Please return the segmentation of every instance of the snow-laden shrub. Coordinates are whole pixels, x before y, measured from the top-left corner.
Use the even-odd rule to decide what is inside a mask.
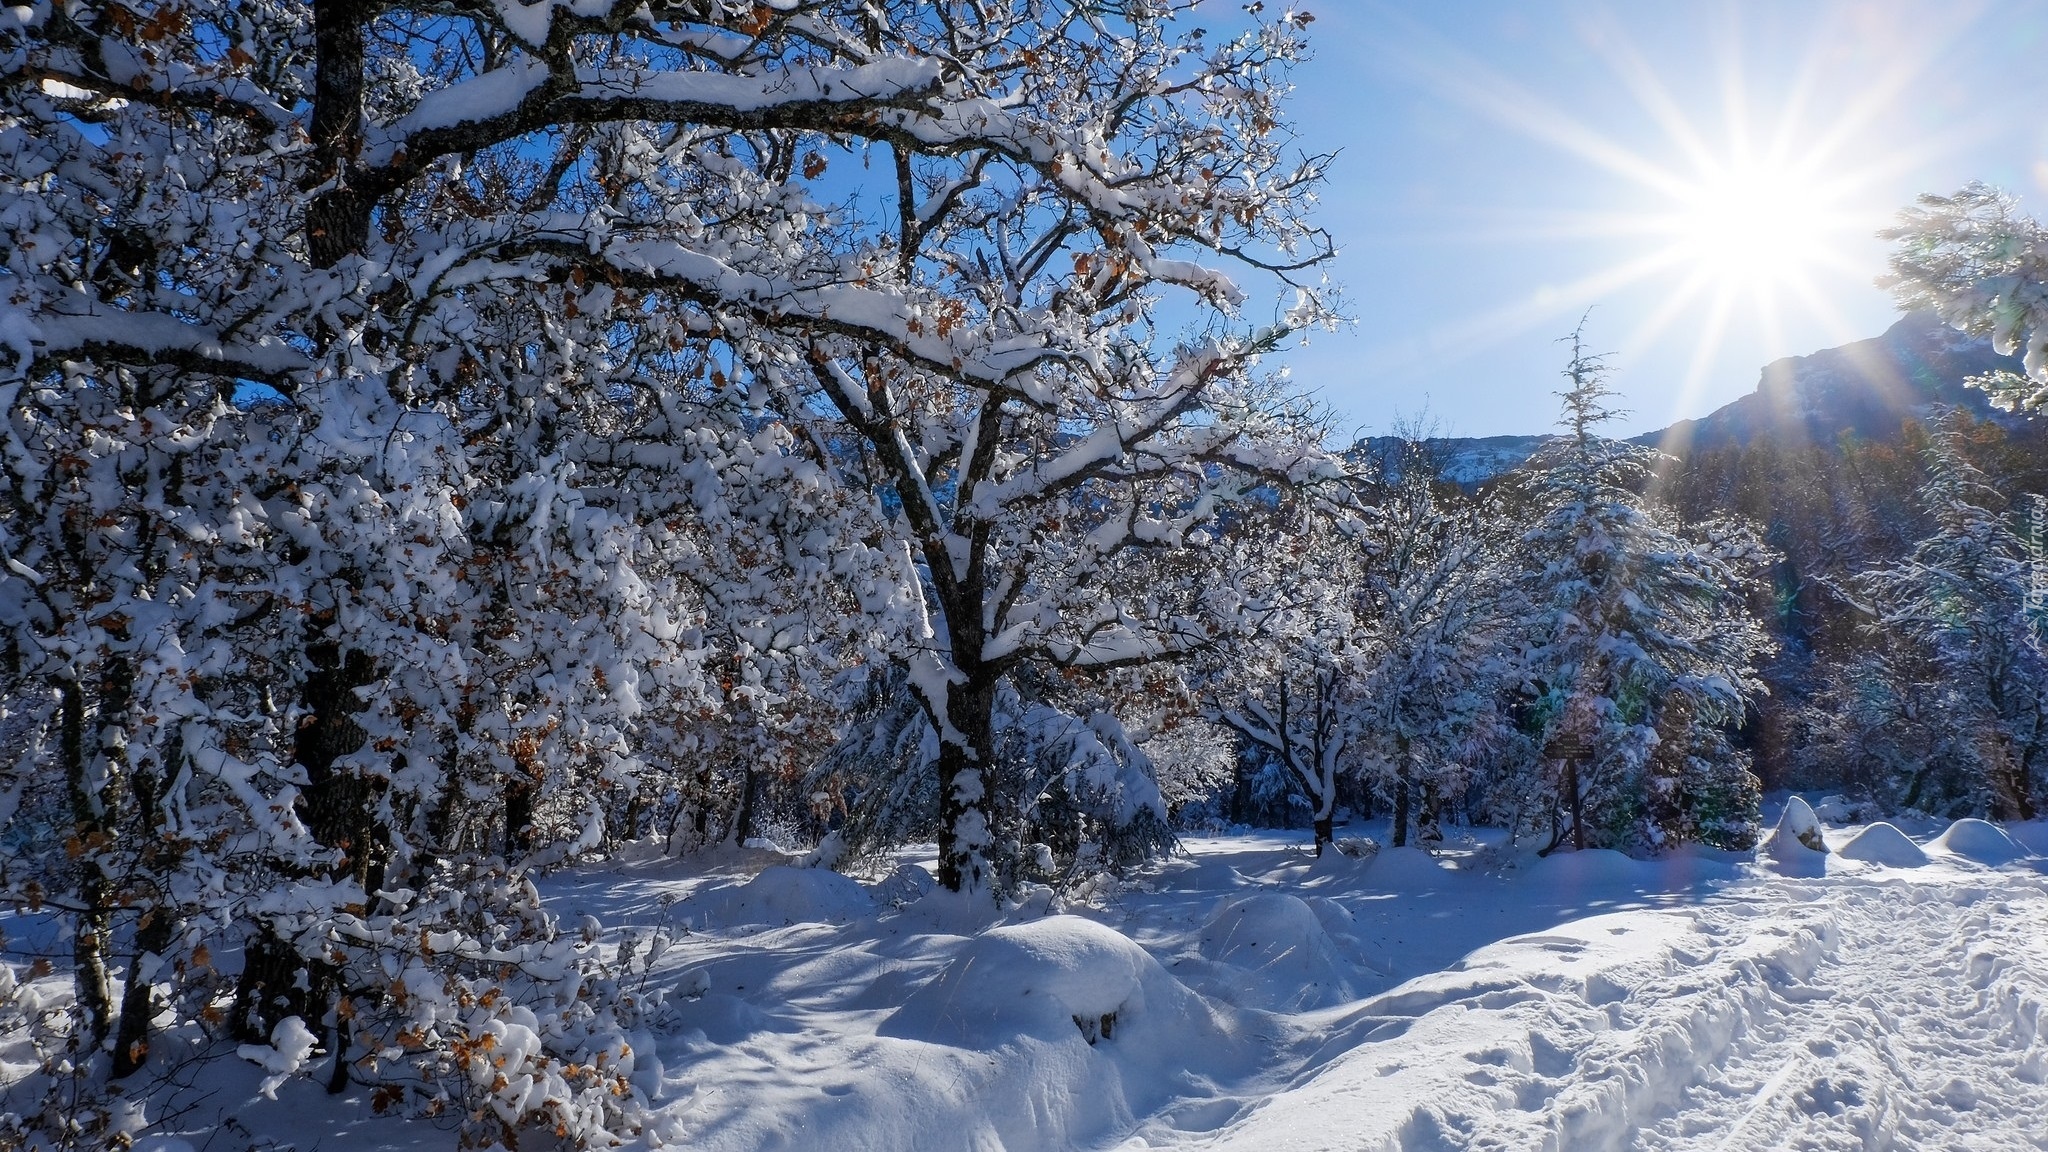
[[[644,1098],[634,1083],[634,1052],[628,1036],[638,1024],[639,1006],[615,974],[601,964],[593,936],[562,932],[524,875],[497,865],[451,868],[425,889],[364,894],[346,882],[287,884],[252,909],[274,937],[289,942],[302,966],[296,983],[325,993],[332,1004],[320,1021],[278,1025],[270,1046],[244,1046],[241,1054],[267,1067],[266,1093],[307,1069],[336,1085],[347,1079],[370,1085],[373,1109],[419,1117],[454,1116],[469,1147],[517,1146],[517,1132],[537,1127],[577,1147],[609,1147],[639,1128]],[[308,1060],[316,1030],[327,1058]]]
[[[1819,822],[1812,810],[1801,797],[1794,796],[1789,799],[1777,824],[1758,846],[1758,859],[1782,874],[1797,876],[1819,876],[1825,874],[1827,850]]]

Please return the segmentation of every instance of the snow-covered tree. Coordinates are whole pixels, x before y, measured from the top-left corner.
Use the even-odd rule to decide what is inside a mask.
[[[333,1084],[395,1062],[422,1078],[421,1109],[463,1098],[477,1123],[546,1120],[580,1140],[631,1122],[606,1039],[617,1020],[587,957],[542,911],[525,874],[635,826],[651,791],[673,792],[711,727],[769,749],[860,668],[900,672],[932,731],[944,881],[985,887],[995,840],[1058,777],[1082,817],[1158,815],[1142,751],[1087,695],[1044,691],[1033,670],[1103,671],[1207,646],[1259,612],[1265,589],[1212,563],[1220,522],[1256,488],[1327,475],[1316,426],[1259,375],[1258,358],[1328,312],[1311,275],[1330,247],[1304,217],[1321,162],[1284,155],[1284,71],[1304,50],[1291,12],[1214,42],[1183,19],[1192,5],[858,2],[303,4],[210,0],[150,7],[86,0],[0,11],[0,614],[32,740],[0,787],[27,830],[4,878],[16,899],[54,903],[73,919],[83,1052],[114,1044],[117,1068],[143,1061],[158,1002],[208,1024],[218,984],[194,943],[215,930],[246,944],[237,1007],[218,1023],[295,1069],[324,1047]],[[518,1038],[532,1099],[476,1077],[483,1035]],[[1003,801],[989,775],[1004,758],[1039,766]],[[513,1027],[532,1004],[575,1023],[529,1036]],[[1270,324],[1244,319],[1254,292],[1282,299]],[[128,1005],[111,1003],[124,948]]]
[[[1933,809],[1954,803],[2004,819],[2033,819],[2048,766],[2048,661],[2040,645],[2046,622],[2032,584],[2038,557],[2015,527],[2002,498],[1968,457],[1963,420],[1952,411],[1936,423],[1928,448],[1929,479],[1920,493],[1935,527],[1902,562],[1859,573],[1849,584],[1871,613],[1876,634],[1903,651],[1882,652],[1844,687],[1886,711],[1898,726],[1892,740],[1920,733],[1947,754],[1916,763],[1891,765],[1885,789],[1905,804]],[[1858,757],[1881,755],[1882,744],[1848,752]],[[1961,779],[1941,780],[1935,774],[1960,767]]]
[[[1331,470],[1294,405],[1255,384],[1254,365],[1292,329],[1325,316],[1308,285],[1278,325],[1231,330],[1245,291],[1200,256],[1284,281],[1327,251],[1300,217],[1316,163],[1288,164],[1279,150],[1276,73],[1301,50],[1296,26],[1284,19],[1214,48],[1175,22],[1179,7],[1076,11],[1019,5],[949,30],[948,54],[985,63],[985,140],[969,147],[907,136],[874,148],[896,174],[891,217],[834,271],[878,295],[802,332],[735,313],[722,322],[760,404],[816,449],[820,480],[871,502],[878,533],[839,553],[882,656],[902,665],[938,736],[940,882],[963,891],[986,887],[993,821],[987,769],[1003,682],[1027,664],[1094,671],[1154,661],[1215,641],[1257,596],[1203,561],[1219,513],[1264,483],[1303,483]],[[1154,305],[1168,292],[1213,315],[1209,329],[1179,343],[1154,331]],[[835,321],[863,318],[883,302],[907,324],[900,339]]]
[[[1987,392],[1996,408],[2032,414],[2048,405],[2048,236],[2037,222],[2019,212],[2016,198],[1975,181],[1951,196],[1925,195],[1901,214],[1899,223],[1883,234],[1895,242],[1888,284],[1903,307],[1932,309],[1951,325],[1973,336],[1989,337],[2000,354],[2022,353],[2024,375],[2003,371],[1970,381]]]
[[[1270,689],[1246,693],[1239,708],[1220,711],[1219,718],[1277,763],[1311,806],[1316,855],[1320,855],[1333,840],[1340,771],[1348,765],[1344,758],[1352,727],[1345,723],[1348,693],[1342,669],[1343,653],[1316,653],[1303,671],[1283,660],[1275,671]],[[1306,678],[1305,690],[1295,682]]]
[[[1425,436],[1403,436],[1371,452],[1374,514],[1364,520],[1359,545],[1363,554],[1353,598],[1356,681],[1349,720],[1352,749],[1373,790],[1392,802],[1394,845],[1406,845],[1412,816],[1434,837],[1439,811],[1474,781],[1480,767],[1513,738],[1503,696],[1515,673],[1523,592],[1509,561],[1513,531],[1491,497],[1468,497],[1446,484]]]
[[[1563,760],[1538,776],[1533,792],[1557,829],[1552,846],[1568,835],[1575,846],[1663,847],[1693,834],[1725,846],[1743,846],[1755,839],[1758,791],[1746,757],[1729,746],[1723,733],[1741,722],[1746,700],[1761,689],[1751,662],[1770,644],[1746,601],[1765,551],[1744,527],[1720,523],[1687,530],[1637,490],[1648,480],[1653,453],[1601,437],[1593,429],[1616,415],[1604,366],[1574,332],[1563,402],[1564,437],[1535,462],[1530,482],[1542,519],[1522,537],[1534,640],[1524,673],[1534,699],[1530,712],[1540,744],[1560,738],[1589,746],[1590,758]],[[1658,757],[1664,740],[1678,742]]]

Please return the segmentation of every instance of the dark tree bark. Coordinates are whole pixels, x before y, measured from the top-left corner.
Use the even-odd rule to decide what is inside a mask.
[[[100,859],[107,838],[103,817],[103,794],[92,786],[90,757],[85,743],[86,715],[85,688],[74,679],[61,679],[56,684],[59,700],[60,752],[66,774],[73,824],[73,841],[80,858],[78,893],[80,907],[72,944],[76,993],[92,1048],[98,1048],[106,1039],[114,1022],[111,983],[107,962],[110,928],[109,883]]]
[[[299,798],[299,815],[314,839],[337,853],[327,872],[330,879],[352,878],[368,893],[383,887],[389,855],[389,834],[375,816],[381,789],[377,781],[338,766],[339,760],[359,749],[366,735],[353,717],[360,704],[354,691],[375,681],[377,669],[365,653],[345,649],[335,640],[320,637],[304,649],[308,667],[300,697],[308,712],[295,738],[294,757],[309,781]],[[263,1043],[281,1019],[294,1015],[316,1028],[332,1006],[338,974],[330,964],[301,957],[297,948],[267,925],[246,944],[244,967],[237,985],[236,1031],[245,1041]],[[340,1037],[331,1034],[329,1048],[339,1054]]]
[[[1565,789],[1569,804],[1571,819],[1571,834],[1574,851],[1582,851],[1585,847],[1583,792],[1581,787],[1579,763],[1576,759],[1566,760]]]
[[[515,858],[530,850],[533,842],[532,826],[538,785],[529,775],[515,774],[507,778],[503,802],[505,831],[504,850],[507,858]]]
[[[306,772],[309,784],[301,794],[301,817],[317,841],[341,853],[331,872],[334,877],[351,876],[369,892],[381,887],[389,854],[388,833],[376,820],[375,805],[381,794],[381,782],[336,765],[361,747],[366,735],[353,717],[360,704],[355,691],[376,682],[377,672],[367,653],[344,649],[338,641],[324,639],[308,645],[305,652],[309,671],[305,678],[302,699],[309,712],[295,739],[295,760]]]
[[[732,831],[733,842],[742,846],[753,837],[759,790],[759,765],[750,759],[744,770],[740,804],[734,819]]]
[[[1252,800],[1253,770],[1258,761],[1254,757],[1253,752],[1257,747],[1241,733],[1237,733],[1237,746],[1234,757],[1234,779],[1228,813],[1229,820],[1236,824],[1249,824]]]
[[[1403,753],[1403,762],[1397,770],[1394,803],[1393,828],[1392,842],[1394,847],[1403,847],[1407,844],[1412,792],[1410,772]]]
[[[990,827],[987,772],[992,744],[994,681],[954,685],[947,698],[947,714],[959,739],[941,738],[937,766],[940,800],[938,839],[939,853],[938,883],[952,891],[987,891],[991,877],[987,874]]]
[[[161,960],[174,938],[174,912],[165,892],[158,888],[143,905],[126,980],[114,1050],[112,1077],[125,1078],[146,1063],[153,1019],[156,1012],[152,981],[144,978],[144,970]],[[161,819],[162,781],[154,771],[136,771],[131,786],[136,808],[136,828],[143,873],[153,878],[168,874],[176,865],[175,853],[164,842]],[[182,758],[182,742],[174,740],[166,764],[176,766]]]
[[[1439,844],[1444,840],[1441,828],[1441,801],[1436,783],[1426,781],[1422,786],[1422,797],[1420,818],[1418,823],[1417,838],[1426,845]]]
[[[361,251],[367,241],[373,199],[366,190],[352,185],[351,176],[363,144],[364,27],[378,6],[364,0],[316,0],[314,7],[315,44],[315,86],[309,131],[319,162],[314,172],[324,189],[308,204],[306,224],[309,253],[315,267],[330,267],[347,256]]]

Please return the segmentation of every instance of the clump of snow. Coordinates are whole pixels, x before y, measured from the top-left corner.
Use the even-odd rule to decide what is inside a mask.
[[[1586,849],[1577,851],[1556,853],[1539,861],[1532,870],[1543,882],[1580,888],[1613,883],[1627,883],[1640,879],[1644,871],[1643,864],[1620,852],[1609,849]]]
[[[729,928],[760,926],[778,927],[798,923],[842,923],[874,914],[874,899],[862,885],[848,877],[825,869],[772,866],[742,885],[705,893],[688,900],[685,910],[688,916],[706,927]]]
[[[1966,817],[1956,821],[1927,847],[1932,850],[1949,854],[1978,863],[1997,866],[2023,858],[2028,853],[2003,830],[1987,821]]]
[[[276,1090],[305,1064],[317,1042],[316,1037],[298,1016],[287,1016],[273,1028],[270,1045],[245,1044],[238,1048],[238,1055],[264,1068],[269,1074],[259,1083],[259,1090],[264,1097],[275,1100]]]
[[[1299,1011],[1344,1002],[1356,995],[1333,942],[1320,917],[1304,900],[1290,894],[1263,892],[1226,899],[1201,930],[1199,952],[1206,959],[1229,970],[1224,979],[1210,981],[1206,992],[1242,1006],[1279,1011]]]
[[[1812,805],[1812,811],[1819,820],[1838,825],[1867,823],[1876,817],[1880,810],[1875,804],[1864,800],[1854,800],[1838,795],[1829,795]]]
[[[888,876],[871,886],[870,890],[878,902],[891,906],[900,906],[917,900],[931,893],[936,886],[936,881],[930,870],[917,863],[901,864]]]
[[[1373,857],[1366,875],[1370,883],[1376,888],[1429,889],[1442,887],[1452,876],[1426,851],[1415,846],[1383,849]]]
[[[1381,845],[1371,837],[1343,837],[1335,840],[1334,847],[1340,854],[1361,859],[1372,859],[1381,851]]]
[[[1928,864],[1928,858],[1919,846],[1894,825],[1882,821],[1867,826],[1839,848],[1837,854],[1843,858],[1893,867],[1916,867]]]
[[[912,937],[905,947],[947,946],[952,954],[935,976],[910,992],[877,1029],[875,1045],[860,1051],[861,1074],[887,1089],[850,1095],[844,1105],[801,1103],[801,1114],[750,1112],[726,1133],[703,1133],[714,1150],[765,1147],[888,1147],[913,1152],[979,1148],[1028,1151],[1100,1146],[1177,1100],[1204,1099],[1219,1084],[1255,1074],[1262,1051],[1247,1039],[1252,1029],[1228,1008],[1213,1006],[1172,977],[1145,949],[1112,928],[1072,915],[994,927],[964,942]]]
[[[1815,877],[1825,874],[1825,860],[1828,850],[1821,833],[1820,823],[1813,810],[1803,799],[1795,795],[1789,798],[1777,825],[1759,846],[1758,857],[1778,872],[1788,876]]]
[[[1114,930],[1077,916],[1055,916],[1024,924],[997,927],[972,940],[934,980],[911,996],[884,1027],[883,1033],[981,1049],[1020,1034],[1051,1040],[1075,1034],[1087,1039],[1092,1028],[1104,1037],[1145,1009],[1145,985],[1172,981],[1145,950]]]

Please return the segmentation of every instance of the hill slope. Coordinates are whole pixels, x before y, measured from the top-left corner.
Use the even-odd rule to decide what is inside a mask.
[[[1867,440],[1887,440],[1897,435],[1904,420],[1925,416],[1934,405],[1957,405],[1982,418],[1999,418],[1981,390],[1966,386],[1964,380],[2000,369],[2020,371],[2019,358],[1996,354],[1986,341],[1968,337],[1946,326],[1928,312],[1901,317],[1884,335],[1807,355],[1781,359],[1764,367],[1757,390],[1700,419],[1682,420],[1661,431],[1635,439],[1672,453],[1744,445],[1766,436],[1786,447],[1833,442],[1845,433]]]
[[[2001,369],[2020,371],[2019,358],[1996,354],[1988,343],[1954,331],[1928,312],[1904,315],[1880,336],[1806,355],[1780,359],[1764,367],[1756,390],[1703,417],[1685,420],[1632,439],[1675,455],[1771,440],[1785,448],[1834,443],[1844,434],[1879,442],[1897,437],[1905,421],[1925,417],[1935,405],[1957,405],[1980,417],[2008,423],[2016,419],[1992,410],[1983,391],[1966,386],[1966,379]],[[1429,441],[1444,462],[1443,478],[1470,485],[1515,468],[1531,457],[1553,433],[1483,437],[1443,437]],[[1365,442],[1374,446],[1387,438],[1374,437]]]

